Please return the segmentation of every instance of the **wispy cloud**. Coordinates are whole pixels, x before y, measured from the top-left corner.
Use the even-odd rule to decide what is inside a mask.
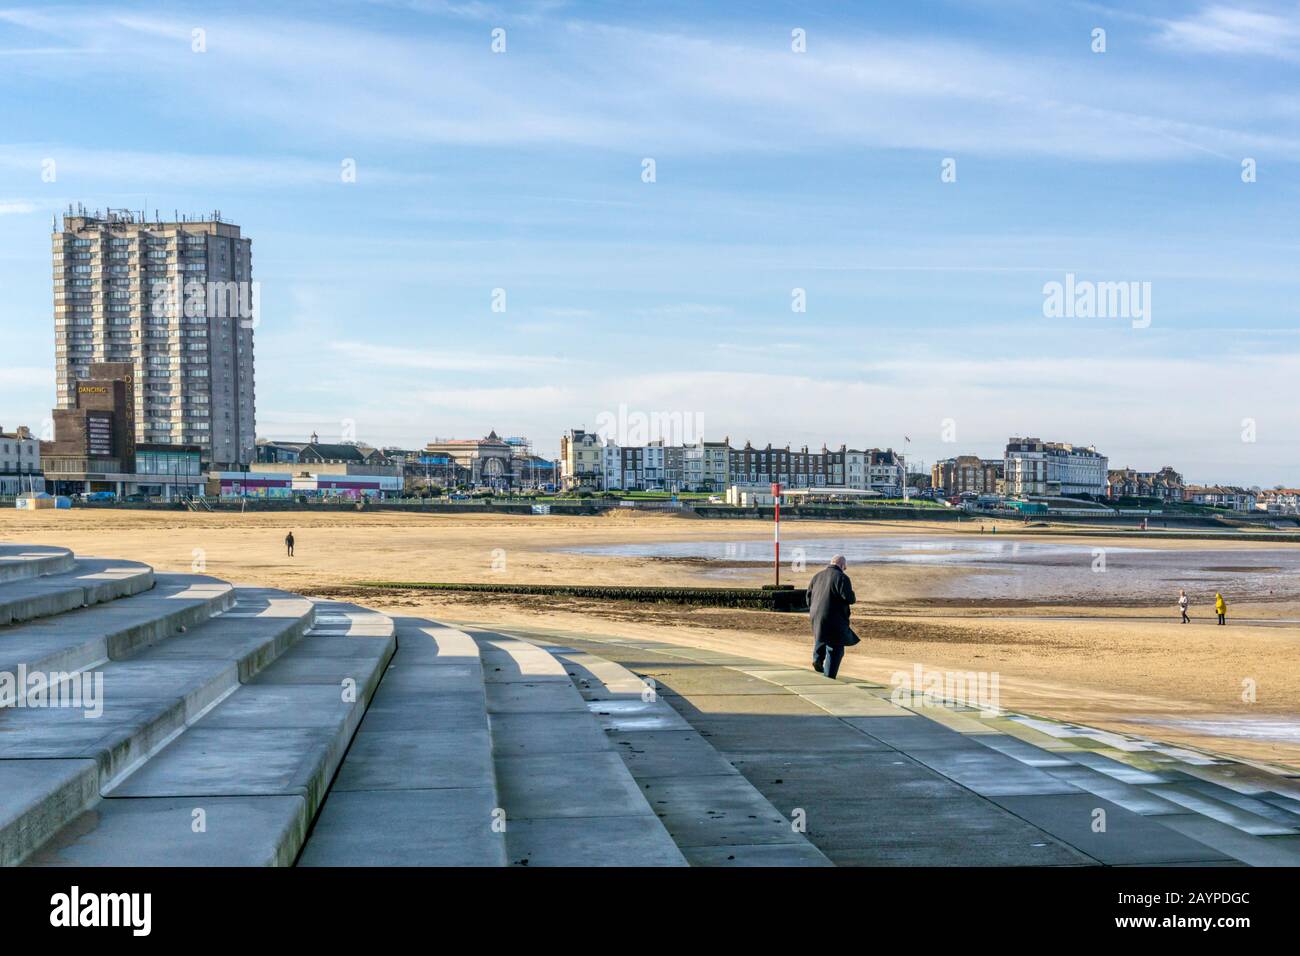
[[[200,186],[209,191],[217,189],[273,189],[299,187],[341,186],[342,159],[355,157],[306,158],[291,156],[261,156],[155,152],[89,148],[79,145],[49,143],[0,145],[0,169],[7,170],[15,180],[27,175],[34,184],[41,183],[45,164],[52,161],[56,182],[75,180],[83,184],[112,183],[117,191],[145,186]],[[403,173],[361,163],[359,175],[375,182],[400,185],[429,180],[420,173]]]
[[[330,342],[330,349],[341,357],[368,366],[425,371],[476,372],[495,372],[548,369],[563,364],[564,360],[548,356],[512,355],[493,352],[473,352],[445,350],[432,351],[424,349],[380,345],[354,341]]]
[[[1161,43],[1171,49],[1238,56],[1259,56],[1300,62],[1300,8],[1293,8],[1280,12],[1217,4],[1208,6],[1185,18],[1165,21],[1158,37]]]
[[[472,40],[440,34],[407,37],[388,31],[250,17],[204,16],[208,53],[196,56],[179,21],[135,15],[88,14],[76,17],[28,13],[15,20],[31,32],[129,53],[112,59],[89,58],[50,79],[65,82],[124,69],[155,75],[174,104],[191,103],[230,122],[269,121],[316,145],[343,137],[388,144],[567,145],[665,155],[684,150],[804,153],[833,146],[960,151],[968,155],[1052,155],[1106,161],[1228,155],[1250,149],[1300,157],[1300,138],[1252,122],[1252,107],[1227,88],[1193,79],[1171,84],[1121,66],[1101,76],[1083,66],[950,39],[871,34],[820,37],[815,55],[796,55],[767,36],[689,34],[571,20],[540,25],[505,55],[492,55],[485,32]],[[1216,8],[1165,28],[1184,42],[1233,48],[1283,51],[1295,37],[1292,19]],[[202,57],[223,65],[222,82],[214,83]]]

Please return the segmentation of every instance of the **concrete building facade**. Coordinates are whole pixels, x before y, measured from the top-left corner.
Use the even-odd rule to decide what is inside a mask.
[[[81,208],[67,212],[52,238],[56,357],[57,409],[75,408],[76,382],[88,376],[90,363],[127,363],[134,369],[134,439],[143,444],[198,445],[205,463],[216,465],[245,465],[254,460],[255,412],[253,331],[259,294],[251,273],[251,241],[218,214],[172,221],[147,220],[144,214],[112,209],[102,214]]]

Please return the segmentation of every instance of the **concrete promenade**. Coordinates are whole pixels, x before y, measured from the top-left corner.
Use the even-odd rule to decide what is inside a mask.
[[[859,681],[831,681],[811,671],[666,643],[534,633],[526,636],[564,658],[596,708],[619,704],[577,667],[582,659],[614,662],[656,687],[659,696],[687,724],[671,738],[673,772],[684,776],[718,769],[721,756],[789,821],[802,810],[809,842],[838,865],[1300,865],[1300,779],[1271,769],[1072,725],[1005,714],[987,719],[969,707],[896,707],[887,688]],[[762,856],[781,862],[784,833],[772,828],[749,849],[717,862],[736,863]],[[715,829],[736,811],[719,799],[702,807],[699,824]],[[619,741],[629,767],[652,758],[632,741]],[[663,819],[676,839],[683,828],[668,814]]]
[[[856,680],[831,681],[809,670],[659,641],[532,630],[458,627],[194,575],[157,573],[142,565],[70,555],[58,549],[7,547],[0,557],[0,865],[89,866],[719,866],[962,865],[966,866],[1293,865],[1300,863],[1300,779],[1275,769],[1034,717],[891,700],[889,689]]]

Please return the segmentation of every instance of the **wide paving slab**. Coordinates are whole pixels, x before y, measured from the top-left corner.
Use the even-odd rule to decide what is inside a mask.
[[[799,812],[806,820],[808,838],[837,864],[1030,865],[1295,863],[1300,839],[1293,810],[1300,807],[1280,778],[1246,774],[1258,787],[1233,789],[1231,769],[1223,779],[1199,779],[1212,771],[1215,760],[1182,761],[1185,752],[1138,743],[1122,747],[1147,753],[1093,752],[1106,744],[1103,734],[1086,741],[1086,728],[1062,728],[967,707],[926,703],[903,707],[890,700],[888,690],[857,681],[830,682],[812,672],[666,644],[632,643],[566,634],[562,638],[574,648],[622,664],[638,679],[651,678],[658,693],[679,712],[699,737],[662,735],[684,759],[697,759],[706,745],[747,779],[782,815]],[[617,745],[640,780],[659,780],[637,764],[662,768],[674,758],[646,757],[630,734]]]
[[[506,824],[505,838],[509,864],[516,866],[682,866],[687,862],[642,793],[641,788],[607,737],[605,730],[574,683],[565,664],[543,648],[495,632],[475,631],[483,662],[486,696],[498,793]]]
[[[396,623],[397,650],[391,658],[319,814],[297,864],[304,866],[503,866],[507,860],[497,792],[478,644],[462,632],[418,619],[399,619]]]
[[[649,805],[690,865],[830,865],[830,861],[802,836],[803,821],[797,812],[787,818],[706,741],[674,707],[659,697],[655,686],[617,663],[571,647],[544,642],[534,642],[561,661],[608,741],[635,779]],[[758,694],[755,699],[773,701],[772,695]],[[746,698],[734,695],[724,699],[737,702]],[[771,848],[761,854],[755,849],[761,846]]]

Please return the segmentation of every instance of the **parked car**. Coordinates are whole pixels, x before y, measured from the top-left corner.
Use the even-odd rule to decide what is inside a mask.
[[[116,500],[116,493],[107,491],[99,491],[85,494],[83,500],[88,501],[112,501]]]
[[[150,501],[150,496],[142,493],[133,493],[133,494],[126,496],[123,500],[127,502],[136,503],[144,503]]]

